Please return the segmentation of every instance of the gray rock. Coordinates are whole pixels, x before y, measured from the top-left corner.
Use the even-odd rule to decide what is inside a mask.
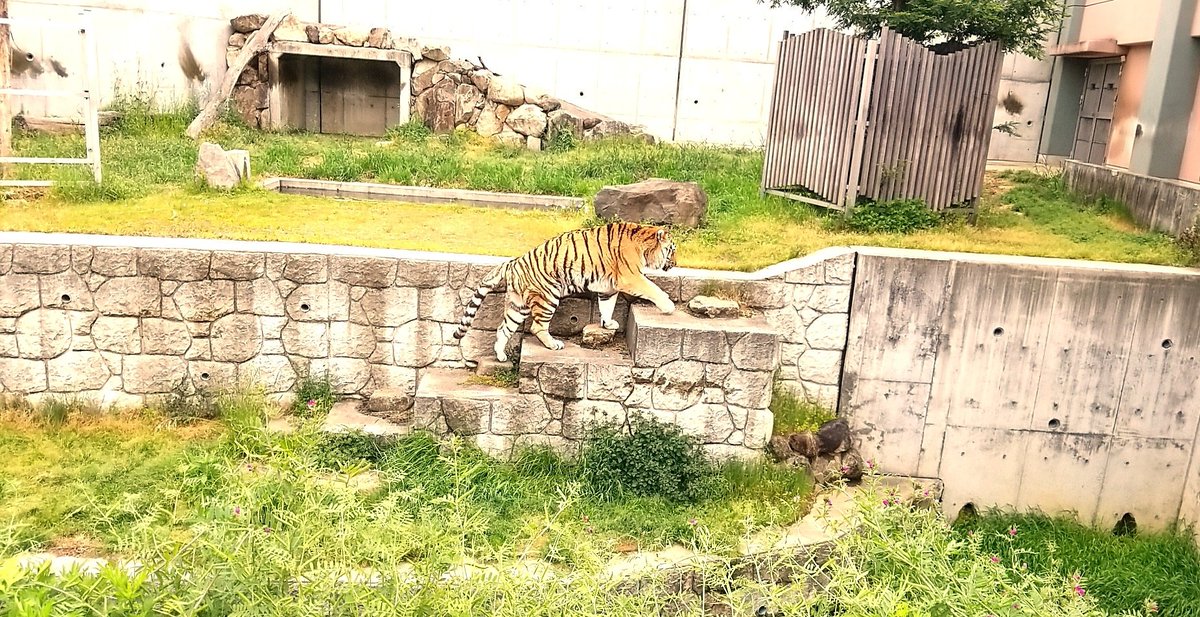
[[[368,290],[359,302],[370,325],[381,327],[394,327],[411,321],[418,317],[418,291],[413,288],[394,288]]]
[[[522,104],[510,113],[506,122],[509,127],[519,134],[532,137],[541,137],[545,132],[547,119],[545,112],[536,105],[528,104]]]
[[[491,410],[491,404],[487,401],[452,398],[442,399],[442,409],[443,415],[450,431],[459,436],[486,433],[489,429]]]
[[[413,109],[414,117],[418,118],[435,133],[447,133],[453,131],[456,124],[456,115],[455,111],[457,99],[456,91],[457,85],[451,80],[443,79],[435,85],[417,96]]]
[[[731,404],[752,409],[764,409],[768,407],[772,396],[772,373],[767,371],[749,371],[733,370],[724,382],[727,401]]]
[[[687,308],[694,315],[707,318],[735,318],[740,317],[741,307],[737,301],[701,295],[693,297],[688,303]]]
[[[526,88],[525,95],[525,102],[536,106],[545,112],[551,112],[557,110],[561,107],[561,101],[544,92]]]
[[[486,93],[488,90],[493,74],[485,69],[478,69],[473,71],[472,71],[470,76],[473,84],[479,91]]]
[[[71,251],[69,246],[53,245],[24,245],[18,244],[12,248],[12,272],[19,274],[54,274],[65,272],[71,268]]]
[[[499,134],[504,128],[505,123],[509,116],[511,109],[506,105],[488,101],[485,104],[478,118],[476,125],[476,130],[480,135],[487,136],[493,136]]]
[[[91,268],[92,272],[106,276],[135,276],[137,272],[137,249],[110,247],[95,247]]]
[[[697,227],[703,223],[707,207],[707,196],[697,183],[676,182],[660,179],[652,179],[627,185],[605,187],[594,197],[595,212],[600,218],[637,222]]]
[[[595,349],[612,343],[616,335],[616,331],[604,328],[599,324],[588,324],[583,329],[582,333],[581,346],[585,348]]]
[[[677,360],[660,366],[655,373],[652,394],[652,404],[655,409],[676,411],[691,407],[699,403],[704,391],[705,379],[705,368],[703,363],[687,360]]]
[[[517,107],[525,104],[525,92],[523,86],[510,78],[497,76],[493,76],[490,81],[488,92],[488,99],[492,101],[513,107]]]
[[[316,44],[333,44],[337,41],[332,28],[321,24],[309,24],[305,26],[305,32],[307,36],[308,42]]]
[[[17,317],[40,306],[39,280],[37,275],[31,274],[6,274],[0,281],[0,317]]]
[[[373,327],[347,322],[335,322],[330,325],[329,333],[330,343],[330,353],[334,356],[352,358],[368,358],[375,351],[376,343],[375,333]]]
[[[100,316],[91,327],[91,336],[97,349],[124,354],[133,354],[142,353],[141,342],[141,327],[137,317],[118,317]]]
[[[212,254],[211,261],[211,277],[215,279],[226,279],[247,281],[256,279],[265,275],[265,259],[263,254],[219,251]]]
[[[339,44],[357,47],[363,47],[366,43],[370,35],[370,31],[365,29],[348,27],[341,27],[333,30],[334,38]]]
[[[302,284],[321,283],[328,281],[328,260],[326,256],[320,255],[288,255],[285,265],[283,277],[291,281]]]
[[[154,318],[143,318],[141,322],[141,353],[160,355],[182,355],[187,351],[191,343],[191,337],[185,325],[180,322]],[[95,326],[93,326],[93,339],[95,336]]]
[[[266,392],[271,393],[289,392],[295,384],[297,376],[294,368],[285,355],[258,355],[239,366],[239,378],[249,385],[258,385],[263,387]]]
[[[629,366],[617,365],[592,364],[587,367],[587,385],[586,398],[595,400],[618,401],[625,401],[633,391],[634,385]]]
[[[0,362],[0,385],[5,391],[22,394],[30,394],[45,391],[47,387],[47,370],[46,363],[40,360],[17,359],[3,358]]]
[[[450,51],[449,47],[444,45],[434,46],[424,45],[426,46],[422,46],[420,55],[425,59],[431,60],[437,62],[448,60],[450,56]]]
[[[386,28],[381,28],[377,27],[370,30],[368,36],[365,46],[381,49],[390,49],[394,46],[390,31]]]
[[[241,170],[219,145],[209,142],[205,142],[200,145],[196,167],[196,172],[210,187],[227,190],[238,186],[244,179],[241,174]]]
[[[815,434],[811,432],[801,432],[785,437],[791,452],[811,459],[817,456],[820,452],[820,446]]]
[[[393,351],[395,363],[400,366],[415,367],[424,367],[434,362],[440,355],[442,344],[442,336],[439,324],[427,321],[415,320],[404,324],[396,328],[393,345]]]
[[[455,119],[456,123],[468,123],[477,110],[477,107],[483,105],[485,98],[484,94],[472,84],[468,83],[464,83],[456,86],[455,93]]]
[[[294,321],[287,324],[281,332],[281,339],[287,353],[308,358],[323,358],[329,355],[328,324],[320,322],[298,322]]]
[[[495,139],[501,144],[507,146],[519,148],[525,147],[526,143],[526,137],[514,131],[506,126],[501,132],[495,135]]]
[[[579,364],[543,364],[540,368],[537,378],[543,393],[563,399],[584,399],[586,388],[585,365]]]
[[[283,299],[272,281],[266,278],[258,278],[251,281],[238,281],[235,285],[235,303],[237,312],[250,313],[262,316],[286,316]]]
[[[279,24],[272,34],[272,39],[278,41],[309,42],[305,24],[303,24],[293,15],[288,15]]]
[[[837,418],[821,425],[816,434],[820,454],[826,454],[838,452],[845,452],[849,447],[849,428],[848,421],[843,418]]]
[[[344,282],[351,285],[375,288],[386,288],[391,286],[395,279],[396,271],[396,261],[391,259],[360,257],[348,257],[332,256],[330,264],[331,276],[334,280]]]
[[[173,296],[175,304],[183,318],[190,321],[211,321],[228,314],[234,312],[234,301],[235,287],[233,281],[223,280],[204,280],[184,283],[176,290]]]
[[[249,34],[261,28],[267,20],[267,16],[263,14],[249,14],[236,17],[231,19],[230,23],[232,30],[236,33]]]
[[[490,431],[498,435],[537,434],[543,432],[552,420],[547,405],[541,396],[535,395],[517,395],[515,396],[505,396],[493,404]]]

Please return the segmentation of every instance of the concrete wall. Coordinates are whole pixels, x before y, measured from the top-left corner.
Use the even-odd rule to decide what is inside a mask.
[[[1194,379],[1200,369],[1200,329],[1195,328],[1194,309],[1200,301],[1200,271],[1062,261],[862,249],[858,256],[840,410],[860,432],[864,457],[874,456],[884,471],[942,478],[946,486],[944,508],[953,516],[966,504],[1077,512],[1082,521],[1110,527],[1128,512],[1143,526],[1163,528],[1182,514],[1194,520],[1200,477],[1194,454],[1200,410]]]
[[[227,19],[240,14],[290,8],[299,19],[345,25],[387,26],[397,34],[450,45],[454,57],[482,58],[489,68],[576,104],[620,120],[643,125],[658,138],[758,146],[764,143],[777,47],[784,31],[800,32],[833,25],[827,18],[788,7],[772,9],[765,3],[724,0],[674,0],[656,3],[622,0],[617,4],[566,4],[540,0],[423,4],[420,9],[392,0],[331,0],[222,2],[57,0],[53,2],[13,1],[9,10],[14,17],[67,18],[85,7],[94,11],[99,39],[101,95],[106,103],[114,92],[152,92],[159,102],[167,105],[208,94],[214,76],[224,70]],[[1019,137],[993,135],[992,158],[1032,162],[1045,106],[1048,65],[1012,55],[1005,66],[996,120],[1020,122]],[[75,88],[81,63],[77,41],[31,26],[15,26],[13,32],[18,47],[35,55],[34,66],[16,65],[16,87]],[[17,109],[34,116],[79,117],[78,103],[21,97]],[[51,59],[65,69],[66,77],[57,76]]]
[[[300,18],[316,19],[317,0],[295,2],[280,0],[193,2],[181,0],[55,0],[39,2],[16,0],[9,3],[10,17],[73,21],[82,9],[91,11],[98,50],[99,81],[98,92],[102,105],[111,101],[115,93],[150,93],[159,104],[173,105],[193,97],[203,98],[211,88],[212,77],[225,71],[225,46],[231,17],[253,11],[271,12],[287,6]],[[84,69],[80,38],[71,31],[34,24],[12,26],[14,46],[13,85],[19,88],[76,89],[81,87],[80,76]],[[80,118],[83,112],[77,100],[17,97],[13,111],[30,115]],[[17,50],[34,55],[29,62]]]
[[[1106,154],[1106,164],[1124,168],[1129,166],[1138,127],[1138,111],[1141,104],[1150,55],[1150,45],[1139,45],[1130,48],[1125,58],[1118,87],[1118,96],[1114,106],[1109,144]]]
[[[1102,196],[1113,199],[1125,205],[1138,225],[1177,237],[1194,232],[1200,221],[1200,186],[1169,179],[1156,178],[1103,166],[1069,160],[1064,162],[1064,177],[1068,188],[1085,199],[1095,199]]]
[[[1109,39],[1115,39],[1119,45],[1130,45],[1148,43],[1154,40],[1161,0],[1108,0],[1107,2],[1079,3],[1085,7],[1078,41]]]

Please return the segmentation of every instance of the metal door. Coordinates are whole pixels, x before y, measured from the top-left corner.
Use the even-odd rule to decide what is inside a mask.
[[[1080,112],[1076,132],[1076,139],[1071,158],[1090,163],[1101,164],[1105,162],[1122,63],[1120,59],[1109,58],[1090,62],[1086,71],[1084,92],[1081,98]]]

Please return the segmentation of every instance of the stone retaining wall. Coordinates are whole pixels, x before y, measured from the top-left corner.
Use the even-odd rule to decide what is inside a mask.
[[[502,312],[502,293],[490,295],[461,347],[451,338],[463,303],[498,258],[312,245],[0,232],[0,392],[25,396],[82,395],[106,405],[137,406],[160,394],[258,384],[271,394],[286,395],[302,374],[328,375],[340,396],[365,397],[381,387],[414,393],[419,368],[460,365],[463,359],[489,355]],[[837,249],[779,265],[756,274],[679,270],[653,277],[678,303],[715,289],[737,295],[780,333],[780,380],[812,400],[835,405],[846,330],[853,252]],[[569,335],[598,320],[594,302],[582,298],[565,300],[552,326],[559,335]]]

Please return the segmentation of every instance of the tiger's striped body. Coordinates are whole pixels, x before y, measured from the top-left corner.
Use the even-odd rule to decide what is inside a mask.
[[[561,300],[570,295],[589,292],[597,294],[602,328],[616,330],[619,324],[613,319],[617,296],[621,292],[651,301],[664,313],[671,313],[675,307],[669,297],[641,272],[644,267],[667,270],[675,265],[675,246],[666,228],[628,223],[613,223],[608,225],[565,233],[533,249],[524,255],[501,264],[486,275],[472,299],[467,304],[454,338],[461,339],[467,332],[486,295],[503,281],[506,285],[507,307],[503,323],[498,330],[494,349],[498,360],[506,362],[508,342],[529,316],[533,318],[530,330],[548,349],[562,349],[564,344],[550,335],[548,325]]]

